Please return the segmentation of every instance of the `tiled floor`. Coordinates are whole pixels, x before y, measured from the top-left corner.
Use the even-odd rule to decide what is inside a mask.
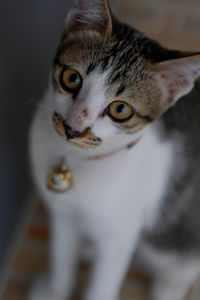
[[[44,271],[47,265],[47,255],[48,233],[48,229],[47,225],[48,223],[46,211],[41,203],[37,203],[33,212],[33,214],[25,229],[22,240],[20,244],[15,257],[11,266],[11,270],[9,278],[4,290],[1,300],[26,300],[26,294],[32,279]],[[121,300],[149,300],[148,293],[148,278],[137,272],[131,267],[126,278],[121,294]],[[80,294],[86,283],[89,266],[81,263],[80,268],[79,277],[75,294],[72,300],[81,300]],[[192,298],[190,297],[186,300],[199,300],[200,298]],[[200,295],[199,286],[198,287],[198,295]]]
[[[47,244],[48,240],[47,217],[44,207],[40,204],[38,204],[25,231],[23,239],[12,265],[12,270],[3,295],[2,300],[26,300],[25,296],[32,278],[44,270],[47,264]],[[146,277],[130,269],[122,293],[122,300],[148,300],[147,291],[147,285],[148,281]],[[83,264],[80,267],[80,272],[77,290],[73,300],[78,300],[80,292],[83,287],[87,277],[87,272],[90,267]]]

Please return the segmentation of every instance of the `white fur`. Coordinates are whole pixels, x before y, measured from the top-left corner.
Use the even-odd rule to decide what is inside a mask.
[[[36,282],[28,298],[32,300],[60,300],[69,299],[73,286],[76,264],[80,253],[82,237],[86,237],[91,240],[95,248],[96,258],[94,262],[92,277],[85,295],[85,300],[117,300],[120,287],[132,255],[137,245],[139,235],[144,226],[151,226],[157,215],[161,199],[165,193],[171,167],[173,163],[173,144],[160,142],[156,133],[156,127],[152,126],[140,133],[141,139],[132,149],[126,150],[124,146],[138,138],[138,134],[129,135],[116,128],[108,117],[98,120],[98,113],[103,107],[105,100],[105,95],[101,88],[95,89],[90,86],[90,79],[88,79],[87,95],[84,95],[84,89],[77,100],[77,104],[72,102],[69,95],[61,96],[53,95],[51,88],[44,98],[40,108],[35,117],[31,132],[31,145],[30,149],[32,162],[33,177],[41,195],[49,209],[51,220],[51,230],[52,234],[50,275]],[[105,141],[98,149],[90,150],[79,149],[69,144],[56,133],[52,124],[51,115],[55,108],[70,122],[80,130],[85,126],[92,126],[92,130]],[[73,179],[73,185],[70,190],[62,194],[57,194],[48,190],[46,186],[47,174],[50,168],[59,165],[64,159],[68,168],[72,173]],[[95,161],[88,160],[87,157],[123,148],[122,150],[110,157]],[[85,106],[91,113],[90,118],[79,123],[76,119],[80,112]],[[94,99],[99,99],[96,105]]]

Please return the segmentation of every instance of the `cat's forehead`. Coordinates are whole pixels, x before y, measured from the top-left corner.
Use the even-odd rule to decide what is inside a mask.
[[[149,70],[147,65],[147,61],[143,58],[141,48],[139,42],[134,42],[138,38],[133,29],[129,32],[115,34],[112,38],[107,40],[105,36],[104,40],[101,35],[94,31],[81,31],[71,34],[65,34],[60,44],[58,52],[56,57],[55,62],[64,65],[77,66],[82,72],[86,76],[95,71],[99,71],[99,74],[104,73],[108,74],[105,84],[110,87],[114,85],[119,86],[119,93],[128,88],[132,88],[133,82],[137,85]]]

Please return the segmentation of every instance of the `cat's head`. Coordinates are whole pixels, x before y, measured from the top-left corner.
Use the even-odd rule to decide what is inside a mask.
[[[90,154],[95,155],[99,153],[104,154],[108,153],[137,140],[146,127],[159,117],[180,98],[191,91],[195,81],[200,74],[200,54],[186,53],[167,50],[138,31],[118,21],[111,13],[106,0],[77,0],[76,4],[67,17],[65,29],[56,57],[54,66],[53,81],[54,98],[53,121],[56,130],[69,143],[80,148],[84,152],[90,149]]]

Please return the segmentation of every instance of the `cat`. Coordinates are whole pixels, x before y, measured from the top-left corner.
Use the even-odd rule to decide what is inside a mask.
[[[67,17],[64,32],[55,58],[52,76],[47,90],[35,115],[30,132],[30,153],[33,178],[37,188],[49,211],[51,236],[49,273],[36,280],[27,296],[29,300],[69,300],[73,290],[77,264],[84,244],[84,239],[88,239],[93,246],[94,254],[90,281],[82,297],[86,300],[117,300],[123,280],[133,257],[137,258],[152,276],[151,300],[182,300],[191,285],[200,272],[200,216],[200,85],[198,79],[200,75],[200,53],[175,51],[167,49],[137,30],[119,21],[112,13],[106,0],[77,0]]]

